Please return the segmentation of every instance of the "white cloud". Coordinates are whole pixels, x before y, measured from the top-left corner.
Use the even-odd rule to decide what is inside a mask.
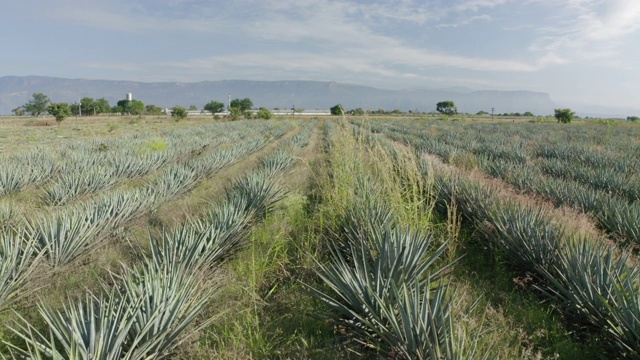
[[[475,21],[480,20],[487,21],[491,21],[492,19],[489,15],[485,14],[482,15],[466,17],[463,17],[458,21],[454,23],[445,23],[439,24],[436,26],[437,28],[458,27],[468,25]]]
[[[560,8],[556,19],[557,25],[540,29],[541,36],[530,46],[530,50],[538,52],[546,52],[548,57],[554,57],[560,59],[564,62],[575,61],[586,61],[609,60],[612,65],[623,48],[627,37],[637,32],[640,28],[640,2],[633,0],[574,0],[568,2],[564,8]],[[554,8],[558,5],[554,3]]]
[[[497,6],[502,5],[508,2],[508,0],[468,0],[456,5],[454,9],[458,11],[471,11],[476,12],[484,8],[492,8]]]
[[[214,32],[227,28],[228,24],[223,17],[209,6],[198,6],[189,11],[179,11],[174,8],[181,2],[161,2],[153,3],[148,7],[134,1],[113,0],[106,2],[93,0],[71,1],[65,1],[53,3],[46,2],[38,11],[42,17],[52,21],[76,24],[118,32],[137,32],[159,30],[173,30],[197,32]]]

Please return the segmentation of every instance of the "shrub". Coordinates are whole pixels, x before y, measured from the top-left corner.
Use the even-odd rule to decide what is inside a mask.
[[[272,113],[266,108],[262,107],[259,110],[258,114],[257,112],[257,118],[262,119],[272,119],[273,117],[273,113]]]
[[[559,123],[570,123],[572,120],[575,114],[575,112],[571,111],[572,110],[567,108],[565,109],[555,109],[555,117]]]
[[[173,117],[176,122],[186,118],[188,115],[188,111],[184,107],[178,106],[174,106],[174,107],[171,112],[171,116]]]

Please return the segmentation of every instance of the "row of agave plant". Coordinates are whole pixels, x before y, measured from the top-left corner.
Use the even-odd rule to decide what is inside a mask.
[[[483,157],[511,162],[520,165],[534,166],[550,176],[574,180],[593,188],[611,192],[631,201],[640,200],[640,177],[637,159],[640,154],[640,148],[636,144],[637,129],[633,128],[623,129],[603,129],[597,126],[583,126],[579,129],[563,127],[544,126],[539,124],[498,125],[494,124],[474,124],[462,126],[445,126],[435,123],[416,123],[410,131],[406,123],[393,126],[395,130],[406,133],[429,135],[425,140],[429,142],[450,145],[441,148],[447,152],[440,156],[447,158],[461,150]],[[441,129],[439,133],[433,134],[434,129]],[[604,134],[593,134],[597,130]]]
[[[451,289],[447,273],[452,265],[443,257],[447,244],[431,232],[415,230],[400,224],[393,210],[385,200],[380,197],[379,185],[370,174],[358,173],[352,193],[356,200],[339,214],[335,214],[335,223],[331,226],[327,259],[317,260],[316,272],[321,281],[319,286],[307,286],[311,294],[326,305],[327,311],[321,316],[333,320],[337,327],[346,331],[371,354],[383,359],[486,359],[492,357],[490,353],[477,350],[475,342],[465,342],[470,338],[458,325],[459,318],[452,312],[457,295]],[[330,124],[325,129],[326,142],[325,149],[335,149],[330,136],[336,132],[336,125]]]
[[[515,268],[533,276],[535,280],[534,288],[557,303],[571,321],[599,331],[611,340],[621,355],[640,359],[640,268],[634,256],[607,242],[593,233],[585,233],[569,225],[572,219],[558,219],[551,210],[531,202],[520,200],[497,185],[466,174],[433,158],[431,154],[423,153],[422,148],[417,148],[417,152],[423,159],[423,172],[426,177],[435,179],[441,206],[454,202],[463,216],[469,223],[476,224],[480,236],[486,243],[488,249]],[[408,136],[394,137],[390,131],[391,138],[408,140]]]
[[[245,245],[252,225],[269,211],[285,193],[276,183],[291,163],[299,142],[291,141],[271,155],[263,157],[256,171],[235,181],[227,190],[225,200],[204,219],[191,220],[171,230],[164,230],[160,236],[150,238],[150,249],[139,266],[133,267],[122,266],[122,271],[103,283],[104,292],[100,294],[88,293],[84,299],[71,299],[61,312],[39,305],[38,309],[49,332],[44,334],[22,317],[12,329],[25,343],[21,345],[10,344],[14,355],[37,359],[43,358],[64,359],[148,359],[171,358],[175,355],[176,347],[191,334],[208,324],[210,320],[200,318],[206,307],[218,290],[217,273],[220,265]]]
[[[640,242],[640,202],[636,201],[631,203],[604,190],[598,190],[575,181],[545,176],[536,167],[515,166],[511,163],[497,160],[493,161],[483,158],[479,158],[480,167],[489,174],[502,179],[522,191],[539,195],[551,200],[558,205],[577,208],[582,212],[590,214],[596,220],[600,227],[617,238],[624,243],[636,244]]]
[[[555,163],[555,160],[539,159],[533,162],[520,162],[506,156],[487,155],[486,153],[476,153],[474,157],[476,165],[482,170],[490,175],[498,177],[522,191],[537,194],[549,199],[559,205],[574,207],[585,213],[591,214],[601,228],[612,234],[624,243],[630,243],[634,244],[640,242],[640,203],[599,188],[592,183],[577,181],[571,176],[567,177],[561,176],[569,171],[583,171],[571,166]],[[440,142],[416,131],[401,131],[389,129],[383,130],[384,125],[375,124],[376,128],[396,140],[412,144],[416,148],[422,151],[434,154],[446,160],[454,158],[460,154],[465,144],[458,145]],[[606,178],[613,170],[605,168],[588,170]],[[625,184],[630,184],[627,188],[640,186],[640,177],[638,181],[625,180]],[[566,169],[575,169],[558,171],[553,170],[562,167]],[[639,177],[634,173],[630,173],[630,177]],[[552,172],[558,176],[547,176]],[[553,165],[548,165],[553,161]]]
[[[268,143],[269,138],[258,137],[212,152],[183,163],[178,163],[168,167],[157,176],[141,187],[127,190],[117,190],[101,194],[88,202],[55,211],[21,217],[0,232],[1,241],[0,258],[4,264],[0,274],[0,309],[6,309],[14,301],[27,294],[29,289],[25,284],[33,272],[45,265],[49,268],[57,268],[65,265],[98,246],[114,231],[128,221],[159,206],[163,203],[193,188],[199,180],[211,175],[222,168],[258,150]],[[284,127],[273,133],[275,137],[280,137],[288,131]]]
[[[52,205],[60,205],[84,193],[103,189],[108,187],[120,179],[142,176],[161,167],[166,163],[205,149],[241,139],[244,135],[241,124],[209,124],[194,128],[181,129],[171,132],[153,132],[137,133],[117,138],[104,138],[71,141],[63,140],[55,146],[43,146],[4,156],[0,160],[0,195],[6,195],[18,192],[22,189],[47,183],[52,183],[42,196],[45,202]]]
[[[541,206],[513,199],[505,191],[472,177],[466,176],[433,161],[427,161],[424,167],[425,175],[435,177],[439,190],[438,198],[445,203],[454,201],[465,218],[470,222],[476,224],[489,249],[515,268],[533,275],[537,281],[535,288],[557,302],[561,308],[573,321],[596,329],[612,340],[622,355],[640,358],[640,267],[633,256],[604,241],[568,228],[547,209]]]

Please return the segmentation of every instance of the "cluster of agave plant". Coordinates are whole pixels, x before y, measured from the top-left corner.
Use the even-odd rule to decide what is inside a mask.
[[[3,203],[5,221],[0,233],[0,259],[3,264],[0,274],[0,310],[9,307],[12,302],[28,294],[29,287],[23,286],[32,272],[44,266],[55,268],[66,265],[87,252],[101,245],[103,240],[111,233],[128,221],[153,209],[170,199],[194,187],[198,181],[214,173],[224,167],[259,149],[268,143],[269,139],[262,136],[236,143],[161,169],[159,174],[140,187],[103,192],[88,201],[59,208],[26,215],[13,211],[12,203]],[[273,125],[264,124],[256,129],[256,133],[271,132],[273,137],[280,137],[287,132],[286,126],[275,129]]]
[[[419,127],[438,126],[431,124],[417,124],[417,129],[410,129],[405,125],[373,124],[377,131],[384,132],[394,139],[412,144],[418,151],[433,154],[450,161],[466,153],[473,154],[475,165],[492,176],[498,177],[522,191],[538,194],[562,206],[574,207],[585,213],[591,214],[602,228],[624,242],[633,244],[640,242],[640,175],[637,159],[640,155],[640,148],[631,141],[624,141],[630,134],[621,135],[617,129],[605,129],[613,132],[610,139],[599,139],[600,143],[606,141],[607,150],[595,151],[588,147],[599,141],[593,132],[573,134],[564,128],[549,130],[537,124],[520,124],[506,128],[491,124],[477,124],[451,130],[447,127],[435,136],[428,136],[429,130],[419,131]]]
[[[70,189],[68,197],[75,197],[91,191],[91,187],[103,189],[109,186],[113,180],[143,176],[159,168],[169,161],[180,159],[207,147],[215,147],[226,142],[237,141],[252,133],[242,132],[246,124],[233,123],[225,125],[226,131],[220,132],[219,127],[209,124],[196,128],[186,128],[159,134],[155,132],[134,133],[116,138],[95,138],[87,140],[65,141],[47,146],[42,145],[25,151],[2,156],[0,162],[4,165],[0,170],[0,195],[6,195],[18,192],[25,188],[50,183],[51,187],[45,190],[44,201],[53,205],[61,205],[68,201],[64,195],[65,186],[76,187],[79,194],[74,193],[74,189]],[[106,183],[99,187],[99,182],[107,180]],[[80,185],[84,183],[90,188],[86,189]],[[105,179],[99,179],[99,174],[104,175]]]
[[[454,171],[430,163],[425,169],[434,169],[430,175],[435,177],[440,191],[438,197],[446,202],[455,201],[464,217],[469,221],[477,224],[483,239],[487,242],[487,247],[515,268],[534,275],[538,281],[536,288],[557,302],[573,321],[598,329],[612,340],[622,353],[635,357],[640,355],[640,267],[630,253],[623,251],[599,238],[594,238],[569,230],[557,221],[547,208],[512,200],[500,193],[500,189]]]
[[[353,192],[357,200],[341,213],[336,215],[336,219],[330,231],[327,259],[316,259],[316,272],[321,281],[321,286],[306,285],[310,293],[326,305],[327,311],[323,316],[333,320],[338,328],[349,333],[351,337],[365,348],[383,358],[404,359],[486,359],[492,357],[491,352],[479,352],[474,341],[466,342],[471,336],[463,333],[457,323],[459,319],[452,311],[456,298],[456,292],[451,290],[447,274],[453,264],[442,256],[448,246],[441,236],[427,231],[420,231],[400,224],[392,208],[378,194],[379,184],[369,175],[363,173],[358,175]],[[332,124],[325,128],[326,142],[332,143],[331,136],[337,127]],[[333,148],[329,143],[325,148]]]
[[[207,324],[208,320],[200,321],[198,317],[217,291],[216,272],[222,263],[245,245],[252,224],[264,216],[285,193],[276,183],[291,163],[296,150],[308,141],[310,129],[305,127],[299,136],[274,153],[261,159],[260,166],[252,173],[235,181],[227,190],[225,200],[203,219],[194,219],[150,239],[150,249],[141,264],[134,267],[123,266],[121,271],[103,284],[104,291],[99,294],[88,293],[84,299],[70,299],[61,312],[39,304],[38,309],[49,332],[42,332],[23,318],[12,329],[24,342],[23,346],[10,344],[15,355],[35,359],[45,358],[62,359],[135,359],[170,358],[178,345],[194,330]]]
[[[507,191],[476,177],[471,177],[451,167],[427,157],[423,161],[424,175],[435,179],[441,206],[455,201],[462,215],[468,222],[476,224],[482,239],[486,242],[486,247],[515,268],[533,275],[536,281],[535,286],[541,293],[556,301],[559,306],[573,321],[599,331],[610,339],[622,356],[640,357],[640,268],[634,256],[596,235],[588,235],[567,227],[556,218],[550,210],[534,203],[520,201],[512,197]],[[423,139],[408,134],[405,129],[377,124],[377,132],[382,132],[394,140],[401,141],[413,146],[419,155],[430,149]]]

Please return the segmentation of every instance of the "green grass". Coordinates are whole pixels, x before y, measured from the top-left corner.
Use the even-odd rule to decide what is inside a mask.
[[[167,149],[167,145],[165,141],[162,139],[155,139],[147,142],[147,144],[146,144],[148,148],[154,151],[162,151]]]
[[[319,240],[309,227],[310,219],[316,215],[307,213],[308,197],[298,192],[289,194],[265,220],[252,231],[250,245],[228,264],[227,285],[222,289],[219,303],[224,315],[210,327],[205,330],[206,335],[199,341],[210,345],[207,355],[219,358],[234,358],[271,359],[282,358],[309,359],[324,359],[345,358],[347,352],[334,346],[335,335],[330,324],[313,317],[320,304],[307,294],[300,282],[312,270],[304,267],[314,265],[308,258],[313,255],[313,248]]]

